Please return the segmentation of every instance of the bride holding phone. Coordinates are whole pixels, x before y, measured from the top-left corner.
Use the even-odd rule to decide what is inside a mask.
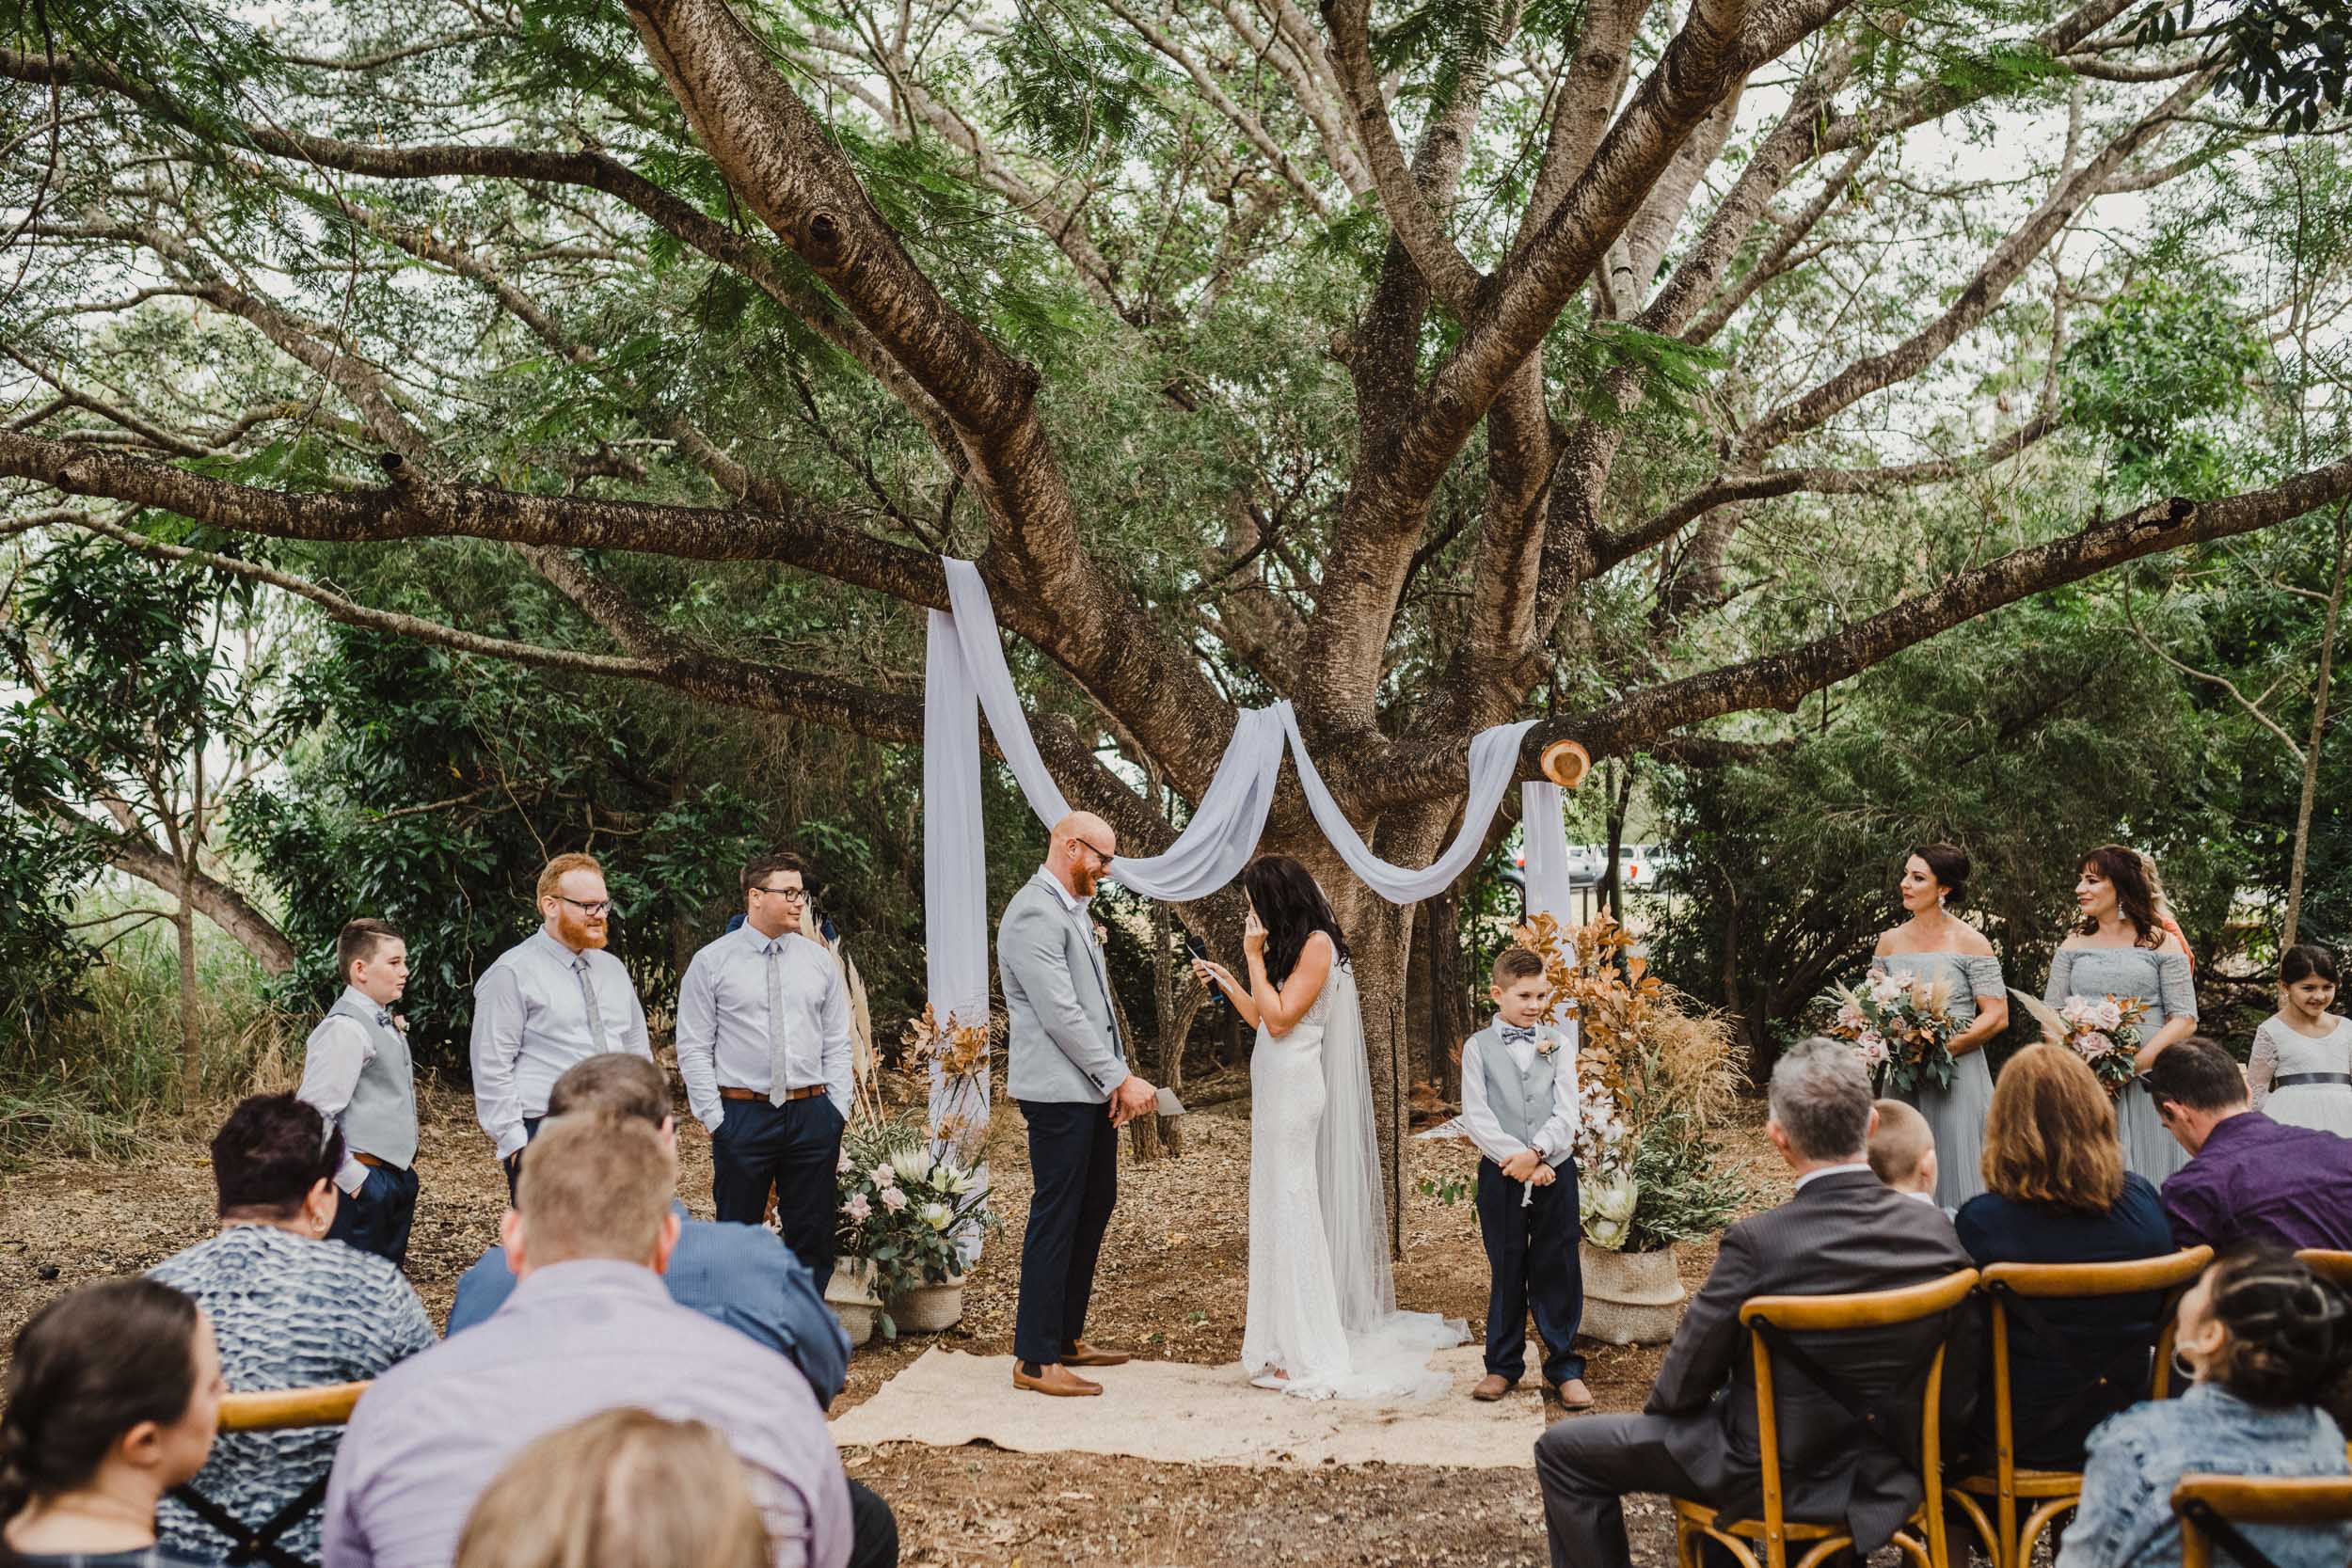
[[[1248,1291],[1242,1366],[1254,1385],[1307,1398],[1377,1398],[1442,1393],[1450,1380],[1427,1366],[1432,1351],[1462,1342],[1466,1327],[1433,1314],[1400,1312],[1396,1307],[1360,1014],[1343,934],[1329,903],[1304,866],[1286,856],[1264,856],[1251,863],[1241,878],[1249,903],[1243,942],[1248,981],[1215,961],[1188,936],[1196,973],[1220,991],[1258,1034],[1252,1054]]]

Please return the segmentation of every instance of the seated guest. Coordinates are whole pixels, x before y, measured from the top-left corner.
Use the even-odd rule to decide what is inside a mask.
[[[2244,1241],[2297,1248],[2352,1249],[2352,1140],[2318,1130],[2282,1125],[2251,1108],[2240,1068],[2222,1046],[2204,1037],[2188,1037],[2164,1051],[2142,1076],[2166,1128],[2191,1157],[2188,1164],[2165,1180],[2161,1193],[2174,1240],[2181,1246],[2206,1243],[2221,1252]]]
[[[618,1407],[542,1436],[521,1450],[476,1502],[457,1544],[457,1568],[767,1568],[771,1548],[759,1513],[752,1503],[740,1466],[720,1433],[700,1421],[671,1421],[640,1409]]]
[[[325,1507],[325,1568],[449,1568],[472,1504],[506,1463],[538,1435],[623,1405],[709,1423],[728,1438],[769,1530],[775,1568],[844,1568],[851,1544],[850,1506],[841,1462],[805,1377],[783,1355],[671,1300],[660,1278],[676,1246],[681,1226],[671,1207],[677,1174],[674,1149],[643,1119],[610,1120],[578,1113],[547,1120],[522,1157],[516,1209],[501,1223],[506,1253],[518,1280],[511,1298],[492,1318],[385,1373],[358,1406],[336,1461]]]
[[[1929,1123],[1920,1112],[1903,1101],[1881,1098],[1873,1102],[1876,1120],[1868,1140],[1867,1158],[1872,1173],[1888,1188],[1933,1206],[1938,1180],[1937,1155]]]
[[[2160,1257],[2174,1249],[2156,1190],[2143,1176],[2124,1171],[2113,1101],[2082,1058],[2063,1047],[2036,1043],[2011,1057],[1995,1083],[1985,1128],[1981,1170],[1988,1190],[1960,1208],[1958,1237],[1977,1263],[2105,1263]],[[2163,1307],[2161,1291],[2095,1299],[2031,1301],[2026,1307],[2048,1333],[2019,1312],[2010,1323],[2013,1441],[2022,1466],[2079,1470],[2088,1434],[2105,1418],[2141,1396]],[[1993,1453],[1992,1401],[1978,1402],[1977,1452]],[[2126,1365],[2132,1346],[2141,1351],[2136,1367]]]
[[[9,1354],[0,1433],[0,1560],[31,1568],[185,1568],[191,1560],[159,1547],[154,1517],[158,1498],[199,1472],[213,1443],[225,1386],[212,1326],[195,1302],[179,1291],[146,1279],[121,1279],[88,1286],[48,1304],[18,1333]]]
[[[1564,1419],[1550,1426],[1536,1447],[1553,1568],[1626,1568],[1630,1560],[1621,1504],[1626,1492],[1663,1492],[1753,1514],[1761,1508],[1754,1364],[1738,1311],[1751,1296],[1881,1291],[1932,1281],[1969,1264],[1942,1212],[1893,1191],[1872,1175],[1865,1152],[1874,1118],[1868,1079],[1851,1045],[1816,1037],[1784,1054],[1771,1077],[1769,1136],[1798,1179],[1794,1197],[1775,1210],[1741,1220],[1724,1232],[1717,1262],[1671,1343],[1644,1413]],[[1847,1528],[1864,1557],[1884,1544],[1922,1497],[1921,1481],[1897,1455],[1864,1433],[1831,1394],[1785,1367],[1776,1384],[1781,1465],[1788,1517]],[[1881,1400],[1914,1385],[1948,1326],[1931,1320],[1891,1330],[1821,1338],[1805,1347],[1866,1398]]]
[[[846,1333],[807,1270],[775,1236],[759,1226],[695,1221],[673,1196],[671,1207],[682,1227],[663,1280],[674,1300],[753,1338],[795,1362],[822,1405],[829,1405],[844,1386],[850,1346]],[[655,1063],[627,1053],[594,1055],[565,1070],[548,1093],[549,1116],[581,1113],[649,1123],[674,1150],[675,1135],[668,1083]],[[452,1336],[489,1318],[516,1288],[503,1247],[494,1246],[460,1277],[446,1329]]]
[[[239,1393],[366,1381],[436,1342],[423,1305],[394,1263],[342,1243],[327,1241],[341,1201],[335,1180],[345,1161],[342,1138],[314,1106],[290,1094],[251,1096],[234,1109],[211,1145],[220,1230],[163,1261],[150,1275],[195,1298],[213,1322],[227,1381]],[[234,1544],[224,1526],[259,1528],[325,1481],[342,1433],[329,1428],[226,1433],[188,1490],[200,1501],[167,1498],[160,1517],[165,1546],[199,1560],[224,1560]],[[273,1543],[301,1560],[315,1560],[320,1547],[317,1494]]]
[[[2342,1427],[2352,1385],[2352,1303],[2285,1252],[2254,1248],[2215,1261],[2179,1305],[2175,1354],[2191,1370],[2192,1386],[2177,1400],[2143,1402],[2106,1421],[2092,1434],[2080,1505],[2057,1556],[2057,1568],[2179,1568],[2182,1539],[2169,1498],[2182,1476],[2198,1472],[2272,1478],[2332,1478],[2352,1473]],[[2340,1568],[2352,1560],[2352,1523],[2297,1527],[2244,1525],[2247,1539],[2278,1568]]]

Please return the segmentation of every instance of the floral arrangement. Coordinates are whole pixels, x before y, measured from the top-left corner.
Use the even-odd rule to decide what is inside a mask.
[[[1700,1239],[1728,1222],[1748,1196],[1744,1181],[1716,1164],[1708,1130],[1727,1107],[1743,1073],[1728,1021],[1696,1008],[1650,972],[1624,927],[1605,914],[1580,927],[1564,927],[1549,914],[1538,914],[1513,935],[1543,958],[1555,999],[1573,1006],[1581,1025],[1577,1055],[1580,1127],[1576,1157],[1583,1239],[1608,1250],[1657,1251],[1677,1241]]]
[[[1835,987],[1829,999],[1836,1004],[1836,1015],[1826,1028],[1829,1035],[1852,1041],[1880,1093],[1912,1093],[1924,1086],[1948,1088],[1958,1069],[1947,1046],[1959,1029],[1949,1011],[1953,987],[1947,978],[1899,974],[1874,969],[1861,987]]]
[[[940,1022],[928,1003],[920,1016],[909,1022],[902,1035],[904,1098],[908,1103],[929,1104],[933,1069],[951,1091],[946,1102],[965,1108],[946,1113],[930,1132],[937,1144],[971,1164],[979,1164],[989,1100],[988,1052],[994,1030],[993,1018],[966,1024],[952,1013]]]
[[[2112,1099],[2119,1096],[2137,1075],[2136,1053],[2142,1040],[2139,1026],[2147,1011],[2147,1002],[2137,997],[2122,998],[2110,994],[2095,1001],[2086,997],[2072,997],[2058,1012],[2064,1030],[2061,1042],[2089,1064]]]
[[[998,1227],[977,1169],[949,1153],[933,1153],[930,1136],[918,1118],[862,1118],[845,1131],[837,1175],[836,1241],[843,1256],[859,1259],[870,1270],[872,1290],[886,1303],[898,1300],[917,1286],[949,1283],[962,1274],[965,1241]],[[895,1337],[895,1327],[885,1310],[881,1320],[885,1335]]]

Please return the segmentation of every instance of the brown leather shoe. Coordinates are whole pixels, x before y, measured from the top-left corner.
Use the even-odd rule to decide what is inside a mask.
[[[1101,1385],[1079,1377],[1059,1364],[1044,1364],[1035,1375],[1023,1370],[1020,1362],[1015,1362],[1013,1382],[1016,1388],[1031,1390],[1053,1397],[1081,1397],[1101,1395],[1104,1390]]]
[[[1514,1385],[1500,1374],[1488,1373],[1471,1389],[1471,1397],[1476,1400],[1490,1402],[1502,1400],[1512,1390]]]
[[[1592,1410],[1597,1402],[1581,1378],[1574,1378],[1558,1385],[1547,1384],[1545,1391],[1548,1400],[1558,1404],[1568,1414],[1580,1414]]]
[[[1123,1365],[1132,1359],[1132,1354],[1111,1349],[1091,1346],[1079,1339],[1062,1356],[1064,1366],[1095,1368]]]

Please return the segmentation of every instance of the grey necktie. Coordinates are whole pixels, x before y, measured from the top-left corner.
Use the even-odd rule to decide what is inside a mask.
[[[783,938],[769,941],[766,946],[766,982],[771,1076],[771,1103],[779,1107],[787,1102],[788,1092],[787,1056],[783,1019],[782,959]]]
[[[605,1029],[596,996],[589,977],[589,966],[584,955],[577,956],[571,965],[580,986],[595,1053],[601,1054],[607,1052]]]

